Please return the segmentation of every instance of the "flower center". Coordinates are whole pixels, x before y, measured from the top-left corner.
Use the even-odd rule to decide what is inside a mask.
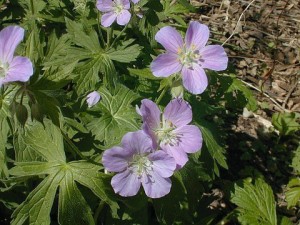
[[[178,141],[180,141],[180,139],[179,135],[173,132],[176,128],[171,122],[162,118],[162,121],[161,128],[155,130],[154,132],[159,141],[159,143],[167,144],[173,146],[178,144]]]
[[[200,60],[201,62],[201,56],[198,50],[193,46],[189,47],[191,48],[186,48],[184,45],[184,47],[179,49],[178,52],[179,59],[182,65],[189,66],[187,67],[192,67],[193,65],[193,63],[199,63]]]
[[[134,155],[130,163],[129,162],[129,167],[136,173],[137,173],[138,176],[143,176],[141,175],[146,174],[148,175],[151,170],[152,172],[152,165],[153,163],[148,159],[147,155],[141,155],[137,154],[135,155]]]
[[[123,11],[124,7],[120,2],[116,1],[115,3],[114,10],[116,14],[119,14]]]

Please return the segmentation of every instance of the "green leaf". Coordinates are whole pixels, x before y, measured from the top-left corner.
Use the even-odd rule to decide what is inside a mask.
[[[292,223],[291,221],[288,217],[282,216],[284,217],[279,217],[279,225],[294,225],[293,221]]]
[[[72,172],[67,170],[64,179],[60,182],[59,205],[59,211],[58,220],[61,225],[65,225],[84,224],[91,225],[95,224],[93,218],[92,213],[90,208],[75,184]]]
[[[99,172],[99,170],[103,167],[100,167],[100,166],[83,161],[78,161],[76,162],[71,162],[68,164],[72,167],[71,168],[73,175],[73,177],[76,181],[92,190],[93,193],[108,204],[109,204],[112,209],[117,209],[118,207],[117,203],[111,200],[114,196],[113,191],[111,187],[110,182],[111,177],[105,174]]]
[[[60,224],[76,224],[81,220],[80,224],[94,224],[91,214],[91,210],[83,197],[77,187],[75,181],[89,188],[102,200],[109,204],[112,210],[116,211],[118,208],[117,202],[110,200],[114,194],[109,182],[111,177],[99,172],[102,167],[99,166],[86,161],[77,161],[66,164],[65,162],[58,161],[56,162],[35,162],[17,163],[15,167],[10,170],[10,174],[16,177],[25,177],[49,174],[28,196],[24,202],[17,208],[13,214],[14,220],[12,224],[21,225],[29,218],[30,224],[50,224],[50,216],[49,216],[56,192],[57,188],[60,187],[59,198],[59,218]]]
[[[99,118],[94,118],[88,125],[88,127],[91,131],[97,140],[102,141],[107,148],[114,145],[119,143],[122,137],[126,132],[139,130],[140,126],[138,122],[137,122],[140,118],[138,114],[136,113],[135,108],[130,105],[134,100],[138,98],[138,95],[124,86],[120,85],[116,89],[112,95],[107,89],[103,88],[100,89],[100,93],[102,98],[101,102],[97,105],[100,107],[102,114]]]
[[[298,176],[299,174],[300,176],[300,143],[298,147],[293,154],[292,165],[291,165]]]
[[[75,73],[77,74],[77,77],[75,78],[76,86],[77,91],[79,95],[85,94],[87,92],[95,89],[96,85],[100,80],[99,75],[100,68],[103,63],[103,59],[102,55],[92,59],[90,59],[86,62],[82,63],[77,67],[76,68],[74,72]]]
[[[9,125],[8,125],[6,117],[1,115],[1,112],[0,114],[0,178],[3,178],[8,176],[8,172],[6,154],[6,148],[5,148],[9,131]]]
[[[226,169],[228,169],[228,166],[226,160],[225,154],[225,150],[222,146],[221,147],[217,141],[218,139],[216,135],[219,132],[216,132],[213,126],[207,122],[203,120],[202,120],[198,123],[200,124],[199,126],[201,130],[203,138],[203,139],[210,154],[213,159],[221,166]],[[219,169],[215,168],[215,171],[218,176],[218,170]]]
[[[109,56],[109,58],[112,60],[124,63],[129,63],[135,61],[138,56],[139,56],[141,49],[141,48],[139,45],[135,44],[134,45],[127,47],[123,49],[112,49],[105,53]]]
[[[176,174],[176,175],[172,177],[172,185],[171,190],[169,194],[161,198],[157,199],[153,199],[153,203],[156,215],[158,220],[160,224],[178,224],[174,222],[180,220],[181,220],[185,217],[183,216],[184,212],[185,211],[181,208],[181,204],[185,202],[184,200],[185,196],[185,191],[182,183],[180,174]],[[186,221],[179,221],[183,224],[192,224]]]
[[[85,26],[85,21],[77,22],[71,20],[67,18],[66,17],[66,22],[67,30],[70,35],[73,42],[75,44],[90,51],[92,53],[97,53],[102,50],[101,49],[101,48],[96,31],[91,27],[89,27]]]
[[[150,68],[139,69],[135,69],[129,68],[128,70],[130,74],[131,75],[137,77],[144,78],[152,80],[159,80],[162,78],[156,77],[154,76],[150,69]]]
[[[27,197],[25,201],[16,209],[12,215],[13,218],[12,225],[19,225],[24,224],[28,217],[29,219],[29,225],[48,225],[51,221],[50,217],[50,213],[53,203],[56,194],[57,186],[64,177],[64,173],[56,173],[58,174],[53,174],[44,179]]]
[[[287,186],[287,191],[285,192],[286,198],[286,200],[288,204],[288,208],[290,208],[297,205],[299,203],[300,199],[300,178],[298,177],[299,178],[294,178],[290,180]]]
[[[290,112],[292,113],[286,112],[280,113],[276,112],[278,113],[274,113],[272,117],[272,123],[277,130],[279,131],[281,135],[290,135],[300,130],[300,125],[297,121],[300,117],[300,116],[298,113]]]
[[[24,132],[20,132],[19,135],[21,135],[25,146],[29,149],[31,149],[46,160],[49,161],[58,161],[65,162],[66,158],[63,149],[63,141],[60,129],[54,125],[49,120],[45,120],[44,125],[39,122],[34,121],[26,124]],[[18,153],[16,151],[16,156]]]
[[[234,77],[230,77],[232,80],[230,85],[227,90],[227,92],[232,92],[239,91],[244,95],[247,100],[247,104],[246,106],[249,110],[254,111],[256,111],[258,107],[257,104],[257,102],[254,96],[253,95],[252,91],[245,86],[241,81]]]
[[[53,162],[16,162],[15,164],[16,166],[9,170],[9,172],[11,175],[19,177],[36,176],[49,174],[56,173],[59,168],[61,167],[61,163]]]
[[[276,208],[276,204],[273,193],[272,188],[261,179],[257,179],[253,185],[247,181],[243,182],[242,186],[235,184],[234,188],[234,192],[231,197],[231,201],[239,207],[237,209],[239,213],[238,218],[242,225],[277,225]]]

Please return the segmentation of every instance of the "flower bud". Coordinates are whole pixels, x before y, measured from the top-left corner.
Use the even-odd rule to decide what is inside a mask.
[[[87,95],[87,99],[86,100],[89,108],[90,108],[96,104],[98,103],[101,98],[100,94],[96,91],[94,91],[92,92]]]

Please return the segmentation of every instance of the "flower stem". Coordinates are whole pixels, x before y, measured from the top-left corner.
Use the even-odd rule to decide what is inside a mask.
[[[96,225],[97,223],[97,221],[100,214],[105,205],[105,202],[101,200],[97,209],[96,210],[94,217],[94,221]]]
[[[113,34],[113,30],[110,26],[107,31],[107,42],[106,40],[107,50],[109,48],[111,39],[112,39]]]
[[[99,11],[97,15],[98,25],[98,31],[100,38],[100,43],[101,47],[103,47],[105,43],[101,27],[100,26],[100,13]]]
[[[158,105],[164,96],[167,90],[167,86],[165,87],[164,88],[160,95],[156,101],[157,106]]]
[[[32,14],[33,16],[35,14],[34,7],[34,5],[33,0],[30,0],[30,2]]]
[[[123,28],[119,34],[114,40],[110,46],[111,47],[115,46],[114,45],[121,36],[125,31],[127,28],[129,23],[128,22],[124,28]]]

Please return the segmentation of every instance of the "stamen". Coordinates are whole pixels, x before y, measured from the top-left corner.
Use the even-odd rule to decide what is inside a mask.
[[[134,172],[141,178],[143,174],[146,174],[147,176],[151,176],[149,174],[153,169],[152,167],[153,163],[148,159],[147,155],[142,155],[136,154],[136,156],[135,154],[130,162],[129,161],[128,168],[130,169]]]

